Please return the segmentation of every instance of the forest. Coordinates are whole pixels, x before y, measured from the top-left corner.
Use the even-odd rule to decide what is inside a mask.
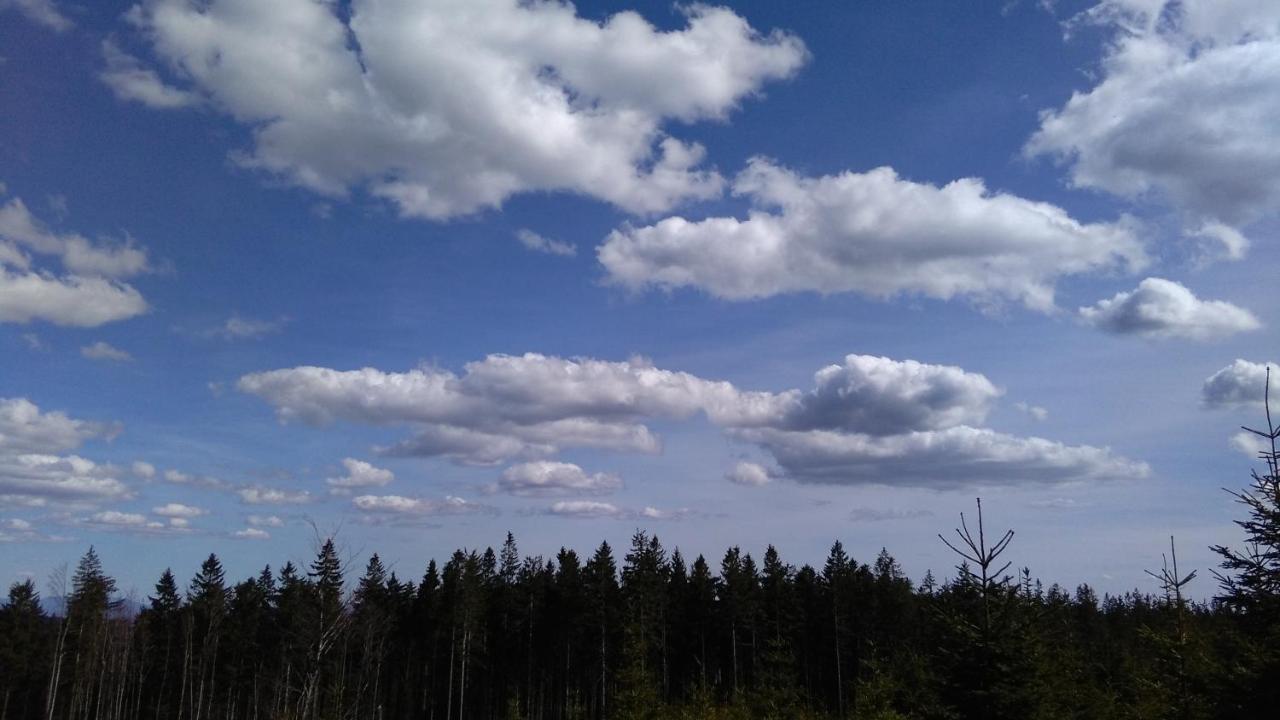
[[[522,557],[510,533],[497,550],[458,550],[441,565],[431,560],[420,578],[400,578],[373,555],[363,568],[349,567],[335,538],[318,539],[315,559],[303,568],[288,562],[233,583],[212,553],[185,586],[166,570],[139,611],[125,603],[94,547],[82,556],[60,601],[64,611],[47,614],[34,581],[15,582],[0,613],[0,720],[217,720],[381,718],[497,719],[910,718],[1262,718],[1280,708],[1280,430],[1268,424],[1265,468],[1248,487],[1230,493],[1243,509],[1241,549],[1218,545],[1217,595],[1202,603],[1183,592],[1197,574],[1179,569],[1172,539],[1165,566],[1151,571],[1161,591],[1098,596],[1087,584],[1071,589],[1044,583],[1002,560],[1014,531],[992,531],[980,505],[940,540],[957,554],[953,579],[908,578],[887,550],[863,563],[835,542],[821,567],[789,565],[771,545],[759,560],[733,546],[717,560],[685,557],[642,530],[622,550],[604,543],[585,556],[564,548],[553,557]]]

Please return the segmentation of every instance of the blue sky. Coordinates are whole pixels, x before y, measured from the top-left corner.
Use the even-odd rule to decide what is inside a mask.
[[[1244,485],[1251,461],[1236,437],[1239,424],[1260,422],[1261,375],[1277,358],[1273,292],[1280,166],[1273,111],[1280,110],[1280,10],[1265,2],[735,3],[727,7],[607,3],[281,2],[150,0],[141,4],[0,0],[0,582],[48,572],[96,544],[123,587],[146,591],[166,565],[185,573],[214,550],[237,576],[311,554],[317,533],[336,532],[353,557],[377,551],[405,576],[456,547],[494,545],[511,529],[527,554],[623,542],[639,526],[690,556],[774,543],[791,563],[819,562],[835,538],[865,561],[886,545],[914,575],[950,572],[952,560],[937,539],[980,494],[992,522],[1017,529],[1011,557],[1048,581],[1145,590],[1170,533],[1192,566],[1211,567],[1210,543],[1235,543],[1238,510],[1220,488]]]

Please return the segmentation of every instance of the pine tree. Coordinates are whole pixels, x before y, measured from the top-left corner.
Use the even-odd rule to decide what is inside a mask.
[[[0,718],[15,717],[19,718],[34,717],[42,705],[42,693],[44,674],[48,668],[48,653],[51,637],[48,621],[40,605],[40,598],[33,580],[27,579],[10,585],[6,604],[0,610]]]
[[[1227,684],[1239,689],[1230,694],[1238,699],[1245,713],[1263,712],[1280,705],[1280,684],[1273,681],[1280,673],[1280,442],[1280,427],[1272,419],[1269,400],[1270,370],[1268,366],[1264,388],[1265,430],[1242,428],[1261,440],[1264,448],[1258,455],[1264,466],[1263,472],[1251,471],[1252,486],[1240,491],[1228,491],[1247,511],[1247,518],[1235,522],[1246,534],[1242,550],[1218,544],[1211,548],[1221,559],[1221,572],[1215,571],[1220,587],[1219,600],[1239,614],[1238,635],[1244,660]]]

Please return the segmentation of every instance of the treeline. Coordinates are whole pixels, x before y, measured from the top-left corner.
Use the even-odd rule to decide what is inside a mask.
[[[257,576],[231,584],[212,554],[184,587],[166,570],[140,613],[127,611],[93,547],[79,560],[62,614],[45,615],[33,582],[14,583],[0,617],[0,720],[112,719],[441,718],[1260,718],[1278,708],[1278,648],[1274,604],[1198,603],[1182,598],[1183,577],[1163,572],[1164,593],[1099,597],[1091,588],[1043,587],[1026,569],[1010,577],[998,559],[1009,538],[988,548],[985,533],[966,528],[953,545],[964,557],[955,578],[939,584],[930,573],[914,584],[886,551],[867,563],[856,561],[836,542],[821,568],[788,565],[772,546],[758,559],[734,546],[714,563],[667,550],[656,537],[638,531],[620,556],[605,543],[585,558],[566,548],[553,558],[521,557],[510,534],[498,551],[457,551],[440,567],[432,560],[419,580],[401,579],[374,555],[359,572],[348,572],[332,539],[324,542],[310,566],[265,567]]]
[[[975,524],[962,518],[954,538],[938,537],[959,556],[956,577],[939,584],[930,572],[914,584],[884,549],[871,563],[858,562],[836,541],[821,568],[793,567],[771,545],[759,561],[733,546],[713,565],[700,555],[691,562],[640,530],[620,557],[604,542],[587,559],[566,548],[552,558],[521,556],[510,533],[498,551],[457,550],[441,567],[431,560],[419,580],[401,579],[373,555],[360,573],[345,567],[333,539],[324,540],[308,567],[266,567],[256,576],[230,585],[218,558],[211,554],[183,589],[166,569],[140,613],[125,607],[93,547],[80,560],[65,595],[65,611],[46,616],[33,581],[14,583],[0,615],[0,720],[96,720],[597,719],[812,718],[980,720],[1274,718],[1280,702],[1280,435],[1268,414],[1263,471],[1233,497],[1247,510],[1240,549],[1217,545],[1219,596],[1207,603],[1187,601],[1183,591],[1197,573],[1182,573],[1173,550],[1155,576],[1161,592],[1098,596],[1089,586],[1044,588],[1028,569],[1013,572],[1002,558],[1014,535],[986,532],[980,500]]]

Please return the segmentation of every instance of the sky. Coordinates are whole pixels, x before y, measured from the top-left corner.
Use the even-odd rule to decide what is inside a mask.
[[[730,544],[759,556],[772,543],[791,564],[820,563],[835,539],[865,563],[886,547],[913,577],[954,574],[955,559],[940,541],[981,496],[988,526],[1017,532],[1006,557],[1047,582],[1146,592],[1172,535],[1183,566],[1202,569],[1194,594],[1213,595],[1211,544],[1239,544],[1241,509],[1223,489],[1246,486],[1257,448],[1239,426],[1261,424],[1266,368],[1280,360],[1274,298],[1280,192],[1280,5],[1262,0],[944,1],[697,4],[488,0],[146,0],[140,3],[0,0],[0,582],[45,578],[95,545],[123,591],[145,595],[166,566],[182,577],[215,551],[233,578],[312,556],[319,537],[334,534],[353,563],[376,551],[401,577],[418,578],[428,558],[499,544],[511,530],[525,555],[625,544],[638,528],[713,564]]]

